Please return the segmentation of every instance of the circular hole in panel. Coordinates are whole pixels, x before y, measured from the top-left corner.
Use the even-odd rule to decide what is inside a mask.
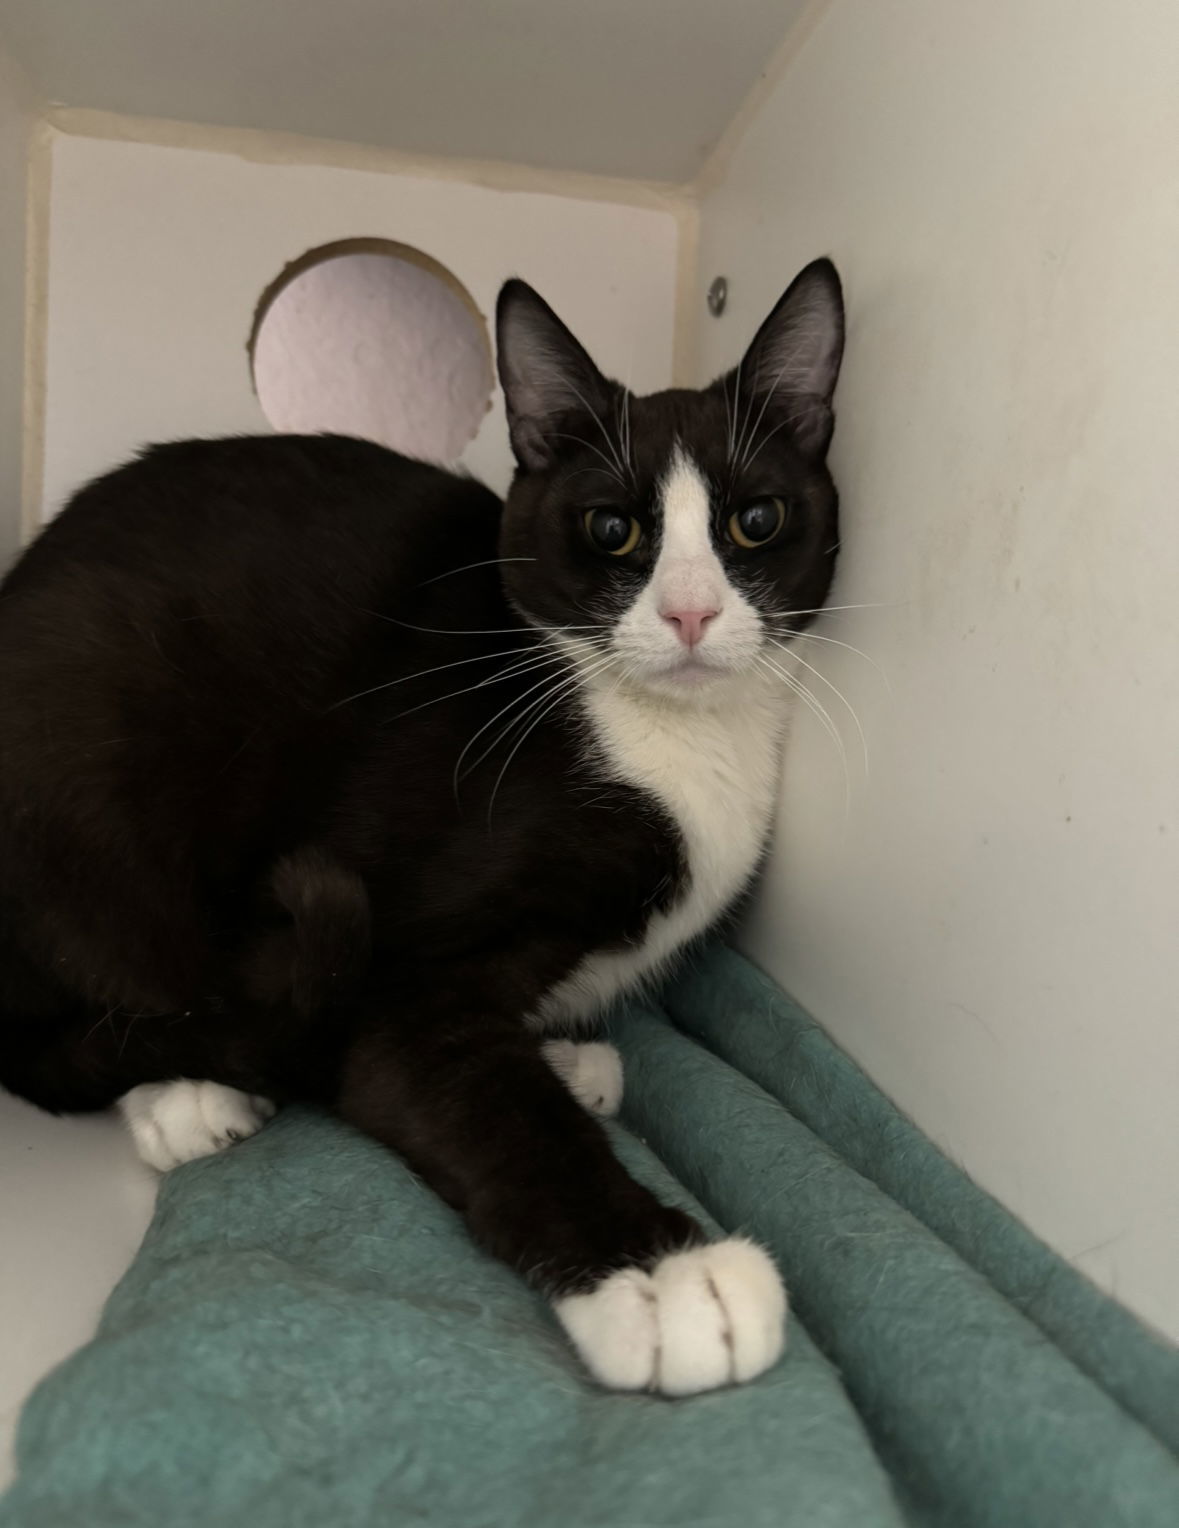
[[[283,433],[340,433],[372,439],[412,456],[445,463],[457,459],[476,433],[489,407],[493,382],[492,358],[485,322],[463,285],[440,263],[411,247],[380,239],[353,239],[317,248],[288,265],[260,299],[248,347],[256,393],[269,423]]]

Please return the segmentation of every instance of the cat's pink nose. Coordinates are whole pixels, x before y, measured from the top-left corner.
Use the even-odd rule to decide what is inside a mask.
[[[680,641],[690,648],[698,644],[703,637],[705,625],[719,613],[715,609],[702,610],[662,611],[663,618],[673,626]]]

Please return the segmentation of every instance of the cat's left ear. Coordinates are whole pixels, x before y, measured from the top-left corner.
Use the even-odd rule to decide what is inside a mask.
[[[740,393],[764,411],[764,419],[781,420],[805,455],[822,458],[828,448],[833,426],[832,399],[843,355],[845,322],[842,289],[837,270],[831,260],[823,257],[806,266],[797,276],[758,331],[739,368]],[[721,381],[730,382],[735,373]]]
[[[502,287],[497,304],[497,367],[505,398],[512,449],[520,466],[529,472],[549,469],[559,451],[563,434],[577,434],[576,417],[607,413],[615,387],[605,379],[580,343],[537,293],[523,280],[511,279]]]

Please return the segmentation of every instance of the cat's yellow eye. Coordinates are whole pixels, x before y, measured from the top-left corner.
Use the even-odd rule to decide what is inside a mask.
[[[785,523],[786,507],[782,498],[768,497],[753,501],[734,513],[729,519],[728,529],[731,539],[739,546],[746,549],[754,549],[771,541],[780,531]]]
[[[625,556],[635,550],[642,538],[642,528],[632,516],[612,507],[599,507],[585,511],[584,524],[589,539],[597,549],[617,557]]]

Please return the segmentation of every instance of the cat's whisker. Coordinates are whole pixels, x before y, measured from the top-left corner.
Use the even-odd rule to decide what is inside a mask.
[[[542,643],[536,642],[523,647],[510,649],[505,652],[485,653],[439,665],[385,682],[354,694],[336,702],[323,713],[325,715],[347,704],[371,694],[439,672],[473,663],[488,662],[501,658],[539,651]]]
[[[611,436],[598,412],[594,410],[582,393],[568,380],[570,389],[582,404],[586,411],[598,426],[613,457],[620,475],[625,476],[625,465]]]
[[[552,690],[543,690],[539,683],[517,698],[521,703],[537,689],[542,689],[542,693],[523,707],[515,716],[511,716],[495,737],[463,772],[460,779],[474,772],[484,760],[490,756],[500,744],[508,740],[515,730],[526,724],[528,719],[536,709],[545,703]],[[590,672],[605,666],[593,659],[582,659],[575,657],[565,665],[572,671],[571,678],[579,681],[589,677]],[[492,719],[492,723],[512,709],[510,705],[505,707]],[[565,676],[557,675],[552,683],[565,684]],[[607,663],[613,659],[613,653],[607,653]]]
[[[807,410],[800,410],[782,419],[764,434],[754,450],[751,438],[750,447],[743,457],[738,470],[747,470],[767,443],[782,429],[787,427],[805,416]]]
[[[582,437],[565,432],[553,432],[553,438],[569,440],[595,453],[605,464],[605,471],[625,490],[625,480],[621,469],[599,448]]]
[[[463,565],[423,581],[415,587],[423,588],[442,580],[466,571],[494,565],[512,562],[534,562],[538,560],[533,557],[497,557]]]
[[[578,476],[588,473],[594,473],[607,476],[614,482],[619,482],[617,473],[610,469],[592,465],[575,469],[557,481],[556,488],[560,488]]]
[[[632,450],[631,409],[632,394],[631,385],[635,355],[635,338],[632,330],[631,344],[623,390],[624,430],[624,456],[633,482],[634,470]]]
[[[529,718],[547,699],[552,692],[550,688],[526,704],[515,716],[511,716],[495,737],[463,773],[464,777],[472,773],[500,745],[511,738],[514,732],[527,724]],[[615,656],[608,645],[603,645],[593,656],[573,654],[567,663],[571,678],[584,681],[614,660]],[[564,676],[558,675],[555,682],[564,684]],[[519,698],[524,701],[531,690]],[[604,665],[600,660],[603,656],[606,660]]]
[[[826,730],[836,744],[846,769],[846,748],[839,730],[827,709],[798,677],[782,667],[780,663],[767,656],[763,656],[758,660],[768,667],[805,701],[820,720]]]
[[[737,458],[742,449],[755,403],[755,399],[752,390],[747,390],[745,401],[744,417],[739,426],[737,439],[734,444],[733,451],[730,458],[730,462],[733,478],[737,472]],[[741,400],[738,396],[738,409],[740,410]]]
[[[608,655],[586,672],[573,675],[560,686],[542,711],[535,716],[510,751],[496,779],[488,805],[487,822],[490,831],[495,801],[503,781],[512,762],[528,737],[561,700],[570,689],[593,678],[612,662],[612,657]]]
[[[891,681],[884,667],[867,653],[850,643],[808,630],[808,631],[792,633],[792,641],[810,641],[826,643],[842,648],[862,658],[876,670],[891,695],[893,691]]]
[[[86,1033],[83,1038],[83,1044],[90,1040],[97,1031],[104,1024],[110,1024],[112,1036],[116,1033],[114,1022],[114,1016],[119,1010],[120,1005],[117,1003],[106,1011]]]
[[[844,778],[845,796],[845,812],[850,815],[851,782],[845,744],[830,714],[806,686],[795,676],[790,674],[772,659],[760,655],[757,660],[781,681],[808,706],[835,744],[841,763]]]
[[[736,369],[728,445],[728,453],[727,457],[730,468],[735,470],[736,435],[741,393],[740,392],[741,374],[744,361],[744,356],[739,361]]]
[[[490,750],[485,750],[466,770],[462,769],[463,761],[476,742],[502,717],[511,711],[530,695],[550,682],[550,676],[546,677],[512,700],[480,727],[464,747],[456,762],[452,778],[453,789],[457,800],[460,781],[480,764]],[[554,661],[569,666],[569,661],[562,654],[553,654]]]
[[[634,677],[636,671],[633,663],[622,665],[617,679],[609,692],[610,697],[616,694],[621,685]]]
[[[536,661],[550,661],[556,659],[560,661],[565,661],[562,655],[543,649],[538,649]],[[475,687],[486,687],[498,682],[496,676],[485,676]],[[529,660],[521,660],[511,672],[524,671],[533,665]]]
[[[596,618],[597,637],[578,636],[567,639],[569,643],[574,645],[581,643],[607,651],[611,646],[610,634],[618,618],[618,610],[597,612],[579,600],[575,608],[580,612]]]
[[[770,617],[771,620],[782,621],[805,615],[817,615],[845,611],[869,609],[896,608],[895,603],[885,602],[871,602],[858,604],[826,605],[812,608],[781,611]]]
[[[598,662],[596,659],[580,659],[580,657],[576,657],[572,660],[561,657],[556,657],[553,662],[562,663],[566,668],[570,668],[580,674],[588,663]],[[478,758],[466,772],[467,776],[478,764]],[[506,730],[510,730],[515,725],[515,721],[510,721],[509,725]],[[541,668],[541,665],[534,665],[538,668]],[[495,747],[494,743],[491,747]]]
[[[721,379],[721,390],[725,406],[727,453],[727,459],[731,464],[733,445],[733,418],[728,386],[728,380],[727,375]]]
[[[756,437],[756,433],[770,403],[776,395],[777,389],[788,367],[784,365],[779,371],[769,389],[766,390],[758,415],[747,432],[743,431],[741,456],[736,469],[738,473],[746,467],[749,448]],[[752,400],[747,415],[747,420],[752,414]]]
[[[859,737],[864,763],[865,776],[870,775],[869,750],[865,733],[857,713],[842,691],[818,669],[809,663],[797,652],[792,652],[782,643],[774,642],[773,645],[795,662],[799,664],[828,687],[844,706],[851,717]]]
[[[749,403],[746,413],[746,426],[742,431],[737,448],[739,459],[734,470],[734,475],[748,467],[748,456],[760,424],[770,403],[776,395],[779,386],[791,363],[787,362],[777,373],[769,387],[765,390],[762,404],[756,419],[750,423],[754,404],[757,394],[757,386],[751,387]],[[800,410],[782,423],[788,423],[802,415]]]
[[[552,633],[558,634],[572,631],[599,630],[597,626],[575,626],[571,625],[551,626],[540,625],[527,620],[525,624],[507,628],[465,629],[434,628],[417,625],[377,612],[365,611],[365,613],[406,629],[421,633],[452,636],[492,635],[526,636],[529,632]]]
[[[526,659],[511,666],[507,671],[479,681],[474,684],[453,692],[433,697],[388,718],[385,724],[395,722],[441,702],[526,674],[538,669],[548,667],[561,660],[553,655]]]
[[[538,696],[508,720],[492,741],[464,773],[464,777],[472,772],[500,746],[518,736],[538,710],[551,697],[558,686],[565,688],[572,678],[580,679],[580,672],[574,676],[562,673],[552,677],[552,683]]]

